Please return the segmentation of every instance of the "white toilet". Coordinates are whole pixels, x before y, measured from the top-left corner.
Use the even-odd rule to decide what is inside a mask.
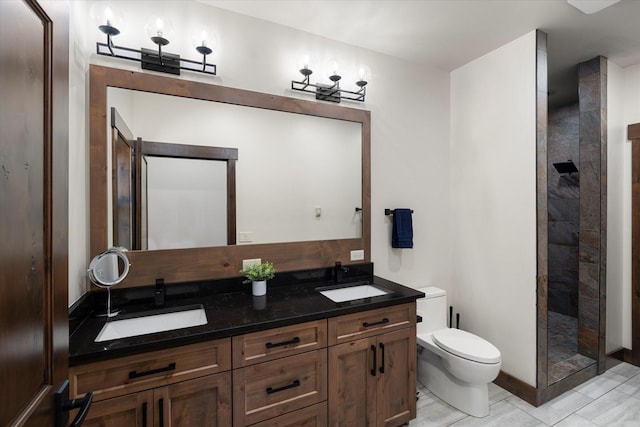
[[[437,396],[452,406],[474,417],[483,417],[489,415],[488,384],[498,376],[501,366],[501,353],[496,347],[484,339],[459,329],[448,328],[446,320],[447,312],[446,291],[435,287],[427,287],[418,290],[425,293],[425,298],[417,299],[417,311],[422,320],[417,326],[418,361],[417,366],[418,381]]]

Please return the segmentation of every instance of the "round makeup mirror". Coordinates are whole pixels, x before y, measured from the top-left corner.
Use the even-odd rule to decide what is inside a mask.
[[[123,281],[129,272],[130,263],[123,249],[114,247],[94,257],[91,262],[88,271],[89,277],[92,283],[99,287],[107,289],[107,317],[112,317],[117,315],[119,311],[112,312],[111,307],[110,288],[115,285]]]

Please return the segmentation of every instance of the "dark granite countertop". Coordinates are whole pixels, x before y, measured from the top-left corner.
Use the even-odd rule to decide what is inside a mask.
[[[71,315],[70,355],[69,362],[71,366],[128,355],[221,338],[335,316],[414,301],[425,295],[418,291],[372,275],[355,275],[345,278],[345,282],[365,280],[391,291],[386,295],[339,303],[335,303],[318,292],[316,288],[333,285],[332,281],[327,280],[324,270],[321,274],[304,274],[305,280],[294,280],[289,277],[269,284],[266,297],[255,297],[251,295],[251,285],[240,285],[241,278],[232,286],[214,286],[210,283],[187,286],[187,291],[170,297],[169,292],[163,308],[180,307],[199,303],[204,307],[208,321],[206,325],[94,343],[94,340],[106,322],[106,318],[96,316],[97,312],[104,313],[104,307],[95,307],[90,310],[77,308]],[[112,320],[117,320],[132,313],[153,312],[159,310],[147,299],[140,299],[134,303],[118,304],[118,297],[114,296],[115,305],[123,311]]]

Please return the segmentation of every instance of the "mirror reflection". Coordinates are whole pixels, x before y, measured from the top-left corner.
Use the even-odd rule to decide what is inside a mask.
[[[128,259],[122,250],[118,248],[112,248],[94,257],[91,262],[88,271],[90,279],[96,286],[104,288],[109,288],[123,281],[127,275],[129,270],[130,264]]]
[[[234,243],[227,240],[227,163],[222,161],[181,158],[170,158],[146,156],[146,180],[146,198],[143,192],[143,204],[152,215],[148,216],[146,231],[146,245],[136,249],[162,249],[219,246]]]
[[[132,225],[147,233],[138,249],[166,249],[237,244],[271,243],[354,238],[362,237],[361,215],[354,209],[362,205],[362,127],[359,123],[264,109],[162,95],[109,87],[107,93],[107,106],[116,108],[135,137],[145,140],[206,147],[232,147],[237,150],[236,176],[235,220],[232,226],[226,213],[231,199],[222,193],[227,186],[222,168],[204,166],[203,174],[187,183],[185,170],[195,171],[196,167],[178,165],[178,159],[167,155],[150,168],[156,160],[145,156],[144,168],[148,168],[144,176],[147,181],[141,193],[147,202],[141,215],[132,215]],[[117,200],[112,177],[108,178],[109,203],[108,212],[111,224],[117,224],[113,207]],[[207,230],[196,234],[204,237],[202,241],[184,234],[196,221],[201,221]],[[109,244],[120,243],[118,225],[113,225],[109,231]],[[218,209],[216,214],[205,214],[198,202]],[[207,180],[213,185],[204,190],[203,185]]]

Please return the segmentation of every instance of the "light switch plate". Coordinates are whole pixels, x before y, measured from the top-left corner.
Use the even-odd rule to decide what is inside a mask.
[[[350,253],[350,260],[353,261],[363,260],[364,258],[364,250],[352,250]]]
[[[243,270],[253,265],[262,263],[260,258],[255,258],[257,259],[247,259],[242,261],[242,268]]]

